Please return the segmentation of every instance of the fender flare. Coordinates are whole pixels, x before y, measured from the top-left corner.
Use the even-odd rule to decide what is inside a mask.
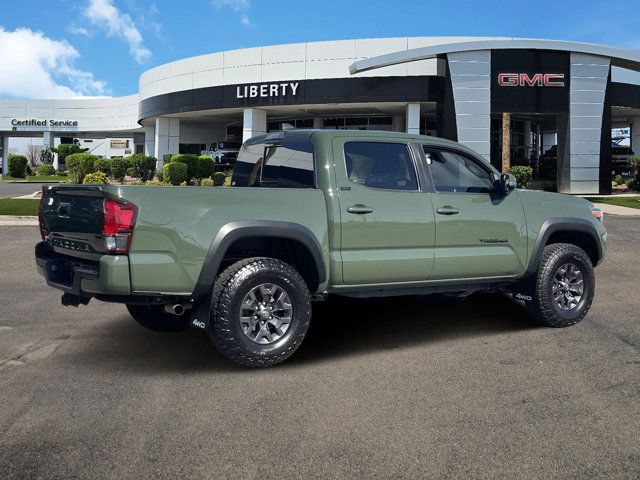
[[[603,259],[604,251],[601,238],[598,232],[593,224],[587,220],[578,218],[566,217],[557,217],[548,219],[542,224],[532,249],[528,267],[524,276],[528,277],[536,274],[541,256],[544,248],[550,236],[554,233],[560,231],[575,231],[588,234],[592,237],[596,244],[598,260],[594,266],[598,264]]]
[[[327,275],[324,259],[319,241],[310,229],[297,223],[282,221],[256,220],[243,220],[227,223],[220,228],[209,248],[192,295],[195,300],[199,299],[210,293],[217,273],[229,247],[237,240],[249,237],[260,236],[296,240],[303,244],[310,252],[315,262],[319,277],[319,284],[326,283]]]

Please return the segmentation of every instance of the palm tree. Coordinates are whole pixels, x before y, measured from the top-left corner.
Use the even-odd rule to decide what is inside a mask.
[[[510,163],[510,113],[506,112],[503,112],[502,123],[502,172],[505,173],[509,172],[511,166]]]

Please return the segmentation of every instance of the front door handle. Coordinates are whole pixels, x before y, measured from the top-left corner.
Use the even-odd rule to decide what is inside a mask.
[[[348,213],[357,214],[364,214],[373,213],[374,209],[365,205],[361,204],[357,204],[348,207],[347,210]]]
[[[461,211],[459,209],[446,205],[442,207],[441,207],[436,210],[437,213],[443,215],[452,215],[457,214]]]

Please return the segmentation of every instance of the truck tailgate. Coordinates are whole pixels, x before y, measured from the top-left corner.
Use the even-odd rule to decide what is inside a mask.
[[[104,218],[103,205],[105,194],[100,186],[44,186],[41,207],[41,225],[45,238],[52,249],[59,253],[85,258],[97,259],[104,251],[102,232]]]

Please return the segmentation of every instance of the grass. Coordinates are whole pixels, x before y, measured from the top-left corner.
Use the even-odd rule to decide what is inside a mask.
[[[39,199],[0,199],[0,215],[32,216],[37,216],[38,212]]]
[[[586,199],[594,203],[601,203],[605,204],[631,208],[640,209],[640,196],[632,197],[617,197],[587,197]]]
[[[2,175],[2,181],[11,181],[34,182],[48,182],[53,181],[57,182],[62,181],[64,182],[68,181],[68,177],[59,175],[41,176],[29,176],[25,178],[20,178],[12,177],[8,175]]]

